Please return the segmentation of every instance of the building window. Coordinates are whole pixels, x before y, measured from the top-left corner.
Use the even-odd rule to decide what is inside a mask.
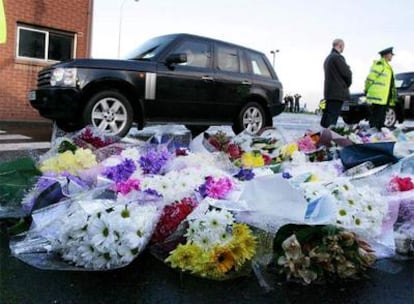
[[[74,34],[71,34],[57,31],[40,29],[36,29],[32,27],[18,26],[17,31],[18,35],[16,53],[17,58],[31,59],[49,61],[64,61],[73,58],[74,50],[74,42],[75,38]]]

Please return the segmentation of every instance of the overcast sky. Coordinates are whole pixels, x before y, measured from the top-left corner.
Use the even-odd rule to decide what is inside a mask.
[[[204,1],[195,0],[94,0],[94,7],[92,46],[92,58],[117,58],[119,34],[121,32],[120,51],[124,54],[151,37],[173,33],[189,33],[216,38],[256,49],[266,54],[272,63],[271,50],[279,49],[275,59],[275,69],[284,87],[284,93],[300,93],[310,109],[314,109],[322,97],[323,87],[323,61],[330,52],[333,38],[342,38],[345,42],[344,55],[353,73],[353,84],[350,92],[362,91],[364,81],[373,60],[379,58],[378,51],[393,45],[395,56],[391,64],[395,73],[414,70],[414,0],[385,1],[381,0],[346,0],[342,1],[326,0],[215,0]]]

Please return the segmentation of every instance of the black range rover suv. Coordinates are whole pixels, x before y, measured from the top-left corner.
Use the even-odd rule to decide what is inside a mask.
[[[55,120],[58,126],[66,131],[74,131],[90,123],[109,134],[123,136],[128,132],[133,122],[137,123],[140,129],[149,123],[177,123],[186,125],[191,131],[198,133],[212,125],[231,125],[236,133],[244,131],[254,134],[264,127],[272,125],[272,117],[281,113],[284,107],[282,103],[282,85],[267,58],[263,53],[244,47],[213,39],[187,34],[171,34],[151,39],[130,53],[125,60],[91,59],[77,59],[52,65],[39,72],[37,88],[29,93],[29,102],[44,117]]]

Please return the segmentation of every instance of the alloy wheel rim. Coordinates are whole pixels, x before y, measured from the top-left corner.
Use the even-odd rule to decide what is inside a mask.
[[[91,121],[92,125],[96,127],[105,133],[111,135],[116,135],[126,126],[127,122],[127,110],[123,103],[115,98],[107,97],[98,101],[94,106],[92,110],[91,117]]]
[[[396,119],[396,115],[394,111],[392,109],[388,109],[386,113],[384,125],[388,127],[391,126],[392,126]]]
[[[263,116],[259,109],[255,107],[250,107],[244,112],[243,119],[243,124],[244,130],[248,132],[248,133],[255,134],[263,127]]]

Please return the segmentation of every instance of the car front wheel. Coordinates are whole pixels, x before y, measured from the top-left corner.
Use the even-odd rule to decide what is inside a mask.
[[[397,121],[397,117],[396,112],[394,108],[388,108],[386,111],[385,119],[384,122],[384,126],[388,128],[393,128]]]
[[[233,126],[233,130],[235,134],[241,133],[241,132],[245,131],[250,134],[256,134],[264,127],[268,126],[266,120],[266,116],[265,112],[260,104],[256,102],[249,102],[243,107],[238,116]]]
[[[127,98],[119,92],[111,90],[105,90],[107,91],[100,92],[94,95],[89,101],[83,112],[83,118],[85,125],[90,124],[98,128],[107,134],[122,137],[126,135],[131,127],[133,120],[133,110]]]

